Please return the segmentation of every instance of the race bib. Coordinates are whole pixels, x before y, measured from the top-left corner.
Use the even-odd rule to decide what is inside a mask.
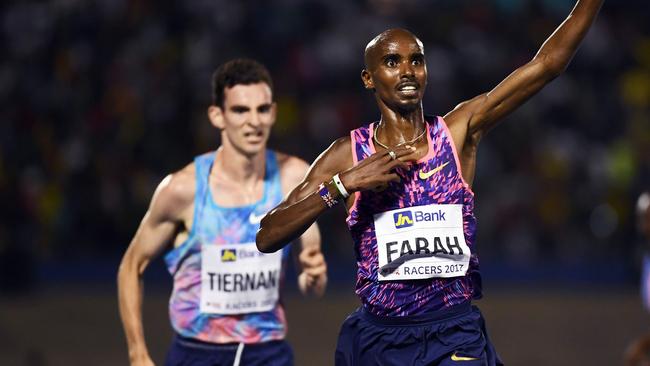
[[[282,250],[267,255],[259,252],[254,242],[245,244],[223,245],[202,245],[201,293],[200,311],[204,313],[237,314],[268,311],[273,309],[279,299],[279,293],[282,259]]]
[[[374,215],[375,230],[377,239],[379,268],[378,281],[424,279],[437,277],[442,278],[456,277],[465,275],[468,269],[471,253],[466,243],[463,228],[462,205],[458,204],[430,204],[432,205],[410,207],[393,210]]]

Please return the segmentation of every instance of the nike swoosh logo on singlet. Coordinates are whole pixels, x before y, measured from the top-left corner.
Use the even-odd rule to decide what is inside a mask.
[[[445,166],[449,164],[449,161],[448,161],[431,170],[428,172],[423,172],[421,169],[419,172],[419,178],[423,180],[425,180],[427,179],[444,168]]]
[[[458,356],[455,351],[451,356],[451,360],[454,361],[470,361],[479,360],[479,358],[469,357]]]
[[[253,213],[252,211],[249,217],[249,222],[252,224],[259,224],[266,214],[267,213],[264,213],[260,215],[255,215],[254,211]]]

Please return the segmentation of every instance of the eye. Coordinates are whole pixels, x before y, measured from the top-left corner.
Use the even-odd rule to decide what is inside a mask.
[[[397,66],[397,62],[393,59],[389,59],[387,60],[386,61],[386,66],[392,68]]]
[[[424,64],[424,60],[423,55],[419,54],[417,54],[413,56],[411,60],[411,64],[414,66],[420,66]]]
[[[258,107],[258,112],[261,113],[269,113],[271,110],[271,105],[269,104],[267,105],[265,105]]]
[[[232,112],[238,114],[242,114],[247,112],[250,110],[246,107],[242,107],[234,106],[236,107],[232,107],[231,110]]]

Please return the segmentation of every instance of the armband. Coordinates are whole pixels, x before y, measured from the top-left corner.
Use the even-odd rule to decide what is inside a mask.
[[[335,206],[337,202],[332,196],[329,191],[325,183],[321,183],[319,186],[318,192],[322,200],[324,201],[328,208],[331,208]]]

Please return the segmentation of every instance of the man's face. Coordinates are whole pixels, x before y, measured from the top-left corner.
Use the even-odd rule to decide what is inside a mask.
[[[369,51],[366,58],[367,68],[361,75],[366,88],[374,88],[377,97],[391,109],[412,110],[420,106],[427,83],[427,71],[424,59],[423,48],[420,42],[410,33],[397,31],[390,33],[384,38],[379,40]]]
[[[214,125],[222,130],[222,135],[224,145],[228,144],[246,156],[252,156],[264,150],[276,117],[276,106],[272,99],[272,91],[266,83],[260,83],[245,85],[239,84],[224,90],[224,97],[223,108],[212,106],[209,111],[210,118]]]

